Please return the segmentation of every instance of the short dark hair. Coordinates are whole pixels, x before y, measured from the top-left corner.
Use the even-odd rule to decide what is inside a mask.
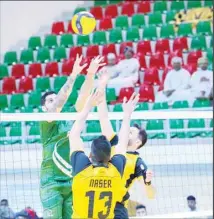
[[[108,162],[111,156],[111,145],[110,143],[105,136],[102,135],[92,141],[91,148],[91,153],[92,161],[96,164],[104,164]]]
[[[145,145],[147,141],[148,138],[147,135],[146,131],[137,124],[134,124],[133,127],[137,128],[139,131],[139,137],[141,141],[141,145],[137,148],[139,149]]]
[[[45,105],[46,97],[53,94],[58,94],[54,91],[49,91],[47,92],[46,92],[42,95],[41,100],[41,105],[44,106]]]
[[[136,206],[136,210],[144,208],[145,210],[146,208],[146,206],[141,204]]]
[[[6,199],[2,199],[0,203],[5,202],[6,202],[7,206],[8,204],[8,200]]]
[[[191,200],[196,201],[196,198],[193,196],[191,195],[187,197],[187,200],[190,201]]]

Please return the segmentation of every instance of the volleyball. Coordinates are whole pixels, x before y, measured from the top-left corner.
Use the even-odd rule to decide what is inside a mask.
[[[96,20],[92,14],[86,11],[82,11],[84,12],[80,12],[74,15],[71,21],[71,24],[73,29],[76,34],[85,35],[87,35],[93,32],[96,26]]]

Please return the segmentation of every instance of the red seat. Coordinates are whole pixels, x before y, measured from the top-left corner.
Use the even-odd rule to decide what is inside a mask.
[[[52,24],[52,31],[51,29],[52,34],[56,34],[57,35],[65,33],[65,31],[64,22],[62,21],[58,21],[60,22],[56,22]]]
[[[159,39],[161,40],[157,40],[156,43],[155,48],[155,52],[159,52],[162,53],[166,52],[164,53],[169,53],[170,51],[169,39]]]
[[[175,38],[173,42],[173,51],[180,50],[188,50],[188,46],[187,39],[186,37],[178,37],[180,38]]]
[[[93,7],[90,9],[90,13],[94,15],[93,16],[97,19],[102,19],[103,18],[103,14],[102,7],[98,6],[97,7]]]
[[[108,55],[108,53],[112,53],[116,54],[115,44],[105,44],[107,45],[103,45],[102,55]]]
[[[25,76],[25,69],[24,64],[16,64],[12,66],[11,76],[12,76],[16,78],[20,78],[24,76]]]
[[[69,54],[69,58],[76,58],[76,56],[77,54],[82,55],[82,47],[80,46],[73,46],[75,47],[71,47],[70,50]]]
[[[150,60],[150,67],[149,65],[150,69],[152,67],[158,67],[156,68],[161,69],[165,68],[164,58],[163,54],[159,53],[158,53],[151,55]]]
[[[105,16],[104,17],[114,18],[118,16],[118,10],[117,5],[108,5],[105,9]]]
[[[17,92],[20,93],[26,93],[33,90],[33,82],[32,77],[23,77],[22,79],[21,77],[19,84],[19,88]]]
[[[140,69],[144,69],[148,66],[146,66],[145,55],[141,53],[137,53],[133,55],[135,56],[133,57],[137,58],[140,64]]]
[[[193,51],[188,54],[187,61],[188,64],[197,64],[198,59],[201,57],[202,57],[202,51],[198,50],[199,51]]]
[[[81,63],[79,64],[81,65],[85,65],[83,64],[87,63],[87,66],[83,69],[81,73],[83,74],[87,74],[87,70],[90,64],[91,60],[91,58],[90,57],[87,57],[83,58]]]
[[[140,97],[139,101],[142,102],[154,102],[155,96],[154,98],[154,93],[153,86],[151,85],[143,84],[140,86],[139,95],[140,93]]]
[[[143,2],[138,2],[137,7],[137,13],[147,13],[151,12],[151,3],[148,1],[141,1]]]
[[[73,69],[73,67],[75,60],[73,57],[72,59],[64,60],[62,64],[62,75],[68,75],[66,76],[70,75]]]
[[[67,33],[75,33],[73,30],[72,26],[71,25],[71,21],[69,21],[67,27]]]
[[[126,2],[122,4],[121,13],[123,15],[131,16],[135,13],[134,10],[134,3],[130,2]]]
[[[99,55],[99,46],[97,45],[91,45],[87,47],[86,54],[87,57],[92,57],[92,58]]]
[[[115,102],[123,102],[124,97],[127,97],[127,99],[131,99],[130,98],[134,91],[134,88],[133,87],[130,87],[126,88],[121,88],[119,94],[118,100]]]
[[[160,85],[160,81],[159,76],[158,69],[154,67],[155,68],[149,68],[145,70],[144,79],[144,84],[155,85]]]
[[[56,62],[50,62],[46,64],[45,69],[45,75],[48,76],[52,77],[56,75],[59,75],[59,70],[58,63]]]
[[[172,58],[177,57],[181,57],[182,59],[182,51],[181,50],[177,50],[175,51],[170,53],[168,57],[168,65],[171,66],[172,62],[171,64]],[[182,61],[183,63],[183,58]]]
[[[152,53],[151,48],[151,42],[149,41],[139,41],[137,45],[137,53],[150,54]]]
[[[41,63],[34,63],[30,64],[28,71],[28,75],[33,77],[34,78],[38,76],[42,76],[43,75],[42,72],[42,68]]]
[[[167,66],[164,70],[162,77],[162,83],[164,84],[165,79],[169,71],[173,69],[172,68],[171,66]]]
[[[124,48],[125,50],[126,46],[132,47],[133,49],[133,43],[131,42],[122,42],[120,45],[120,54],[123,53],[124,53]]]
[[[112,29],[113,28],[112,19],[108,17],[106,18],[105,18],[101,20],[100,21],[99,26],[99,30],[105,30]]]
[[[2,89],[2,93],[5,94],[11,94],[17,91],[16,86],[15,77],[4,77],[3,80]]]
[[[197,71],[197,64],[195,63],[191,63],[193,64],[190,64],[183,66],[189,73],[190,71],[190,74],[192,74]]]

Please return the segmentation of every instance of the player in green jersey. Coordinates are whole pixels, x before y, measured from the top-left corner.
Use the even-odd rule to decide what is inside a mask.
[[[43,147],[43,158],[41,166],[40,185],[40,195],[43,208],[43,215],[44,219],[70,219],[72,214],[72,193],[71,189],[72,181],[72,169],[69,160],[70,149],[69,147],[68,132],[70,127],[65,127],[62,122],[54,121],[42,121],[40,125],[41,138]],[[67,81],[61,89],[58,94],[52,91],[46,92],[41,99],[42,110],[45,112],[60,113],[72,90],[77,75],[85,68],[87,64],[81,66],[82,57],[77,56],[76,61],[75,61],[71,75],[68,77]],[[99,67],[104,65],[103,61],[103,57],[98,56],[92,60],[87,70],[88,72],[86,79],[81,89],[75,105],[76,111],[81,111],[85,103],[85,101],[89,96],[94,84],[94,77]]]

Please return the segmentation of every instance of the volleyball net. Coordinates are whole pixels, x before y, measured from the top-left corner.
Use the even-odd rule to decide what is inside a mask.
[[[149,218],[159,218],[155,215],[163,216],[187,212],[188,211],[187,200],[188,195],[192,195],[196,197],[197,208],[199,208],[198,217],[193,218],[211,218],[212,214],[213,198],[213,182],[212,161],[213,147],[212,143],[213,137],[213,116],[211,111],[145,111],[147,112],[137,111],[132,114],[131,125],[137,124],[146,129],[148,136],[148,142],[140,151],[140,155],[148,166],[154,173],[153,185],[155,186],[157,193],[155,200],[149,200],[142,196],[140,192],[140,185],[136,182],[133,186],[130,192],[130,196],[129,215],[135,217],[136,213],[135,209],[138,204],[142,204],[146,206]],[[59,121],[64,131],[69,131],[76,117],[76,113],[32,113],[8,114],[0,113],[0,195],[1,199],[8,199],[12,209],[19,211],[27,206],[32,206],[42,217],[42,208],[39,195],[40,173],[40,167],[42,159],[42,149],[39,126],[39,121]],[[90,113],[86,125],[82,134],[86,147],[86,154],[90,149],[90,141],[101,134],[101,129],[97,113]],[[109,117],[115,132],[119,131],[123,117],[123,112],[110,112]],[[182,215],[176,218],[191,218],[190,216]]]

